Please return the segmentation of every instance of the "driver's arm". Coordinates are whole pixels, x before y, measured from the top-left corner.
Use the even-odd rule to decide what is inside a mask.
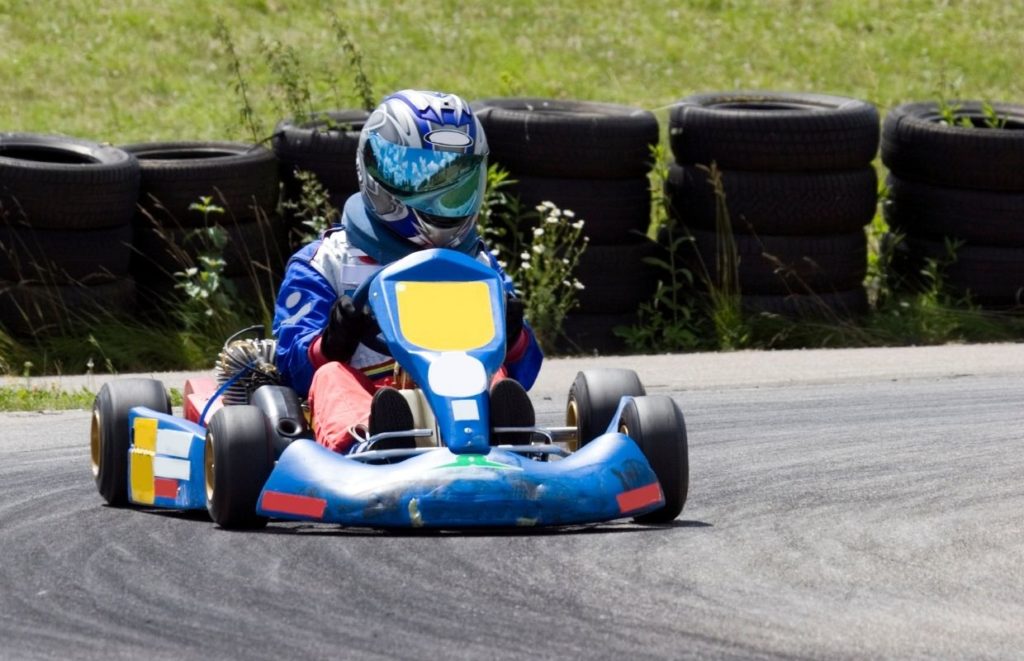
[[[326,279],[303,258],[303,251],[290,260],[277,298],[273,323],[273,333],[277,340],[275,359],[279,371],[287,384],[303,395],[307,394],[315,369],[327,361],[320,352],[320,337],[328,322],[332,308],[338,296],[334,289]]]

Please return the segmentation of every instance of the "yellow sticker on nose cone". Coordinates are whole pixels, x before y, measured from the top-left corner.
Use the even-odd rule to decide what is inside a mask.
[[[489,288],[487,283],[482,281],[458,282],[432,282],[411,281],[396,283],[395,289],[399,315],[399,326],[402,334],[411,344],[433,351],[468,351],[487,345],[494,337],[495,333]]]

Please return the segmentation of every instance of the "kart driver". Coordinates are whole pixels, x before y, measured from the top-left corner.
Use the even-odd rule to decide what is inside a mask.
[[[276,364],[285,383],[307,397],[316,441],[341,454],[353,448],[352,426],[367,425],[370,434],[414,428],[413,415],[405,398],[392,387],[394,360],[361,344],[361,337],[376,325],[364,309],[356,309],[350,297],[358,286],[384,266],[422,248],[449,248],[472,256],[500,272],[506,288],[506,357],[489,395],[492,426],[533,426],[535,413],[525,390],[532,386],[544,357],[530,328],[523,320],[523,302],[515,296],[513,284],[484,245],[475,228],[486,184],[488,146],[481,124],[466,102],[457,95],[407,89],[390,95],[371,114],[360,134],[357,157],[360,193],[347,199],[340,222],[290,258],[276,304],[272,331],[277,339]],[[375,449],[414,447],[414,437],[404,437],[375,444]]]

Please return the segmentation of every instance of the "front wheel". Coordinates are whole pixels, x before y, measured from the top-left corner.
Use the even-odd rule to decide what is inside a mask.
[[[98,491],[108,504],[115,506],[126,505],[128,495],[128,455],[130,447],[130,430],[128,424],[128,417],[132,407],[146,407],[160,413],[170,414],[171,406],[167,391],[161,382],[153,379],[123,379],[106,383],[95,397],[92,413],[90,436],[92,471]]]
[[[566,414],[566,425],[577,429],[577,449],[582,447],[607,430],[623,396],[645,396],[645,389],[635,371],[621,368],[602,368],[579,371],[569,391]]]
[[[259,497],[272,469],[271,445],[263,412],[258,407],[247,405],[222,407],[211,419],[207,431],[204,455],[204,468],[207,508],[211,517],[220,527],[230,529],[260,528],[266,525],[268,519],[255,513]]]
[[[633,439],[643,452],[655,473],[664,494],[665,502],[663,507],[634,518],[639,523],[667,523],[672,521],[681,513],[686,501],[688,490],[688,449],[685,422],[682,412],[671,397],[663,395],[634,397],[624,407],[619,423],[619,431]]]

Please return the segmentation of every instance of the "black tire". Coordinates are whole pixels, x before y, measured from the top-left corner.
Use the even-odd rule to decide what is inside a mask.
[[[139,193],[140,171],[137,159],[121,149],[67,137],[17,133],[0,133],[0,224],[26,224],[36,229],[87,230],[126,225],[132,219]]]
[[[812,172],[752,172],[740,170],[722,171],[722,181],[727,207],[736,233],[805,235],[838,234],[857,231],[871,221],[877,208],[877,177],[874,168],[866,167],[852,170]],[[716,196],[705,171],[695,167],[671,164],[665,185],[667,198],[674,216],[690,227],[714,230],[716,221]]]
[[[885,118],[882,137],[882,159],[884,164],[900,178],[942,186],[982,190],[1024,192],[1024,106],[998,103],[991,105],[999,117],[1006,117],[1006,128],[985,128],[981,102],[961,103],[957,115],[969,118],[975,128],[943,124],[938,102],[905,103],[892,109]]]
[[[659,277],[666,277],[664,271],[644,260],[663,256],[663,250],[658,244],[643,237],[640,241],[614,246],[588,246],[581,256],[574,274],[585,287],[576,291],[579,312],[609,314],[634,313],[640,304],[651,299],[656,288]]]
[[[751,314],[766,313],[792,318],[815,319],[830,321],[837,319],[849,319],[861,316],[868,311],[867,293],[863,287],[849,290],[834,292],[820,292],[813,294],[763,295],[745,294],[740,298],[743,311]]]
[[[616,104],[534,98],[499,98],[476,101],[472,104],[485,130],[491,153],[491,159],[515,174],[564,178],[612,179],[643,176],[650,170],[653,160],[651,148],[658,143],[659,133],[657,118],[649,111]]]
[[[682,511],[687,498],[689,473],[687,436],[684,416],[675,401],[667,395],[653,395],[635,398],[626,404],[620,417],[620,431],[634,440],[643,452],[655,473],[663,491],[665,504],[657,510],[635,517],[636,522],[648,524],[660,524],[672,522]]]
[[[137,378],[116,380],[104,384],[94,400],[90,434],[91,460],[93,476],[99,493],[109,505],[122,506],[127,503],[128,491],[128,455],[130,444],[130,432],[128,424],[128,416],[131,409],[140,406],[147,407],[157,412],[167,414],[171,413],[171,404],[167,391],[162,383],[158,380]]]
[[[62,332],[66,334],[80,334],[96,319],[128,312],[133,309],[135,302],[135,282],[130,278],[120,278],[107,282],[92,284],[77,284],[59,285],[30,282],[13,283],[0,281],[0,324],[10,333],[21,336],[40,335]]]
[[[279,194],[277,162],[273,152],[261,146],[243,143],[186,141],[181,142],[143,143],[123,146],[124,150],[136,155],[142,171],[139,205],[161,225],[172,227],[202,227],[207,222],[202,213],[188,208],[205,196],[212,197],[210,202],[225,209],[225,214],[212,214],[208,220],[219,222],[226,217],[241,220],[255,218],[261,213],[270,214],[276,211]]]
[[[568,393],[566,413],[566,426],[577,427],[577,448],[582,447],[607,430],[623,396],[641,396],[646,394],[645,388],[635,371],[621,368],[602,368],[579,371]]]
[[[950,261],[950,256],[944,241],[909,235],[905,240],[911,255],[911,262],[919,269],[927,257],[937,260],[942,267],[942,276],[945,285],[958,293],[970,295],[973,302],[992,308],[1024,306],[1024,248],[966,244],[958,247],[955,252],[955,260]]]
[[[220,255],[225,259],[224,274],[228,276],[247,275],[253,272],[264,272],[269,269],[271,273],[280,274],[290,252],[287,240],[287,229],[279,216],[238,222],[224,221],[218,224],[226,233],[227,241]],[[202,229],[158,227],[146,222],[136,229],[135,252],[132,258],[132,269],[139,281],[165,280],[176,271],[181,271],[193,264],[199,254],[212,250],[209,237]]]
[[[74,282],[97,282],[127,275],[132,251],[132,225],[126,225],[92,230],[64,230],[36,229],[24,226],[0,226],[0,279],[13,281],[34,280],[63,284]]]
[[[634,241],[645,234],[650,223],[651,201],[650,183],[646,177],[637,177],[625,179],[575,179],[517,176],[515,183],[506,188],[509,194],[519,196],[523,211],[533,211],[541,202],[550,201],[560,209],[574,211],[574,219],[584,220],[583,234],[589,238],[591,245],[610,245]]]
[[[563,321],[561,335],[556,342],[556,349],[560,355],[617,355],[626,353],[626,341],[615,333],[616,328],[629,327],[637,323],[637,313],[608,314],[594,313],[570,312]]]
[[[293,118],[282,120],[275,128],[272,145],[279,161],[285,200],[298,201],[301,197],[301,185],[295,175],[296,171],[312,172],[329,193],[331,204],[340,211],[346,199],[359,190],[356,168],[356,157],[360,132],[369,116],[369,112],[362,110],[336,110],[319,113],[313,119],[299,122]]]
[[[951,237],[973,243],[995,245],[1006,247],[1024,247],[1024,193],[980,191],[934,186],[903,179],[890,174],[888,178],[889,196],[884,208],[886,219],[891,227],[905,233],[936,238]]]
[[[816,94],[745,91],[697,94],[682,99],[670,111],[669,139],[672,152],[679,163],[708,165],[715,161],[722,169],[769,171],[848,170],[867,166],[874,158],[879,142],[879,116],[874,106],[864,101],[842,97]]]
[[[738,256],[738,275],[740,290],[743,294],[791,294],[826,293],[851,289],[861,286],[867,272],[867,239],[862,230],[847,234],[816,236],[756,236],[737,234],[733,236]],[[702,273],[706,270],[715,284],[721,281],[716,265],[717,235],[713,232],[693,230],[694,244],[701,260],[696,260],[689,243],[684,243],[684,258],[694,273]]]
[[[254,405],[226,406],[213,415],[208,425],[205,450],[205,478],[208,510],[214,522],[225,529],[251,529],[265,526],[268,518],[255,514],[259,497],[273,467],[271,443],[263,412]]]

